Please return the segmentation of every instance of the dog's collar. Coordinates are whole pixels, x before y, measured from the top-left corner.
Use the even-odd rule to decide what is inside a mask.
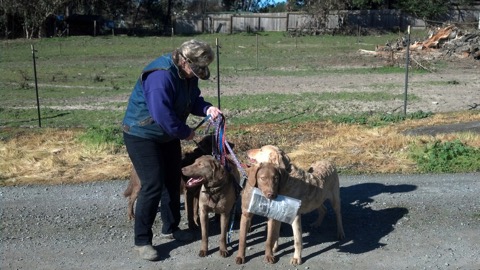
[[[211,202],[218,203],[220,196],[222,193],[222,191],[221,190],[228,185],[234,182],[233,180],[232,182],[233,177],[230,173],[226,174],[228,175],[227,181],[215,186],[208,186],[204,185],[205,189],[203,192],[208,195],[209,199],[213,201]]]

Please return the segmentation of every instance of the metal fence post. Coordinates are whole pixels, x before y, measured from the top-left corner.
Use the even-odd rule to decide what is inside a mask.
[[[406,61],[406,65],[405,70],[406,68],[405,79],[405,83],[404,100],[404,115],[406,115],[407,111],[407,97],[408,79],[409,61],[409,57],[410,39],[410,25],[408,26],[407,35]]]
[[[40,128],[41,126],[41,122],[40,105],[39,101],[38,84],[37,80],[36,63],[36,58],[35,53],[36,51],[33,44],[31,44],[32,56],[33,60],[34,76],[35,82],[36,98],[37,106],[38,120],[38,124]]]
[[[218,38],[216,38],[216,45],[217,63],[217,87],[218,105],[218,109],[221,109],[220,102],[220,70],[219,51],[219,47],[220,47],[218,42]]]

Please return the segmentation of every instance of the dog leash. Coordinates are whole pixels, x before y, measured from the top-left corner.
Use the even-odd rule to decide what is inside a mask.
[[[237,167],[242,176],[240,184],[234,181],[236,197],[235,201],[238,199],[244,183],[247,178],[247,175],[244,169],[241,165],[236,156],[234,152],[225,138],[225,119],[223,115],[219,116],[214,123],[215,129],[216,150],[219,151],[214,153],[217,155],[214,155],[226,168],[228,171],[228,164],[226,161],[227,155],[225,149],[226,147],[232,157],[233,161]],[[236,212],[237,205],[236,201],[233,208],[233,211],[231,212],[230,221],[230,226],[229,230],[227,234],[227,244],[231,245],[231,241]]]
[[[193,131],[197,130],[200,126],[208,120],[210,119],[211,115],[209,115],[211,114],[207,115],[204,119],[199,122],[195,128],[193,128]]]
[[[226,155],[225,147],[231,155],[234,162],[240,172],[242,176],[241,183],[240,187],[243,187],[243,183],[247,177],[246,171],[244,170],[234,152],[228,142],[225,138],[224,133],[225,135],[225,119],[223,115],[219,116],[214,124],[216,131],[216,135],[215,137],[218,147],[217,159],[220,160],[222,165],[227,166],[226,161]]]

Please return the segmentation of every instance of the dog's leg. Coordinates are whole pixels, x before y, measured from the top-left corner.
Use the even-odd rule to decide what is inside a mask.
[[[334,210],[336,218],[337,228],[337,237],[340,239],[344,239],[345,237],[343,226],[341,211],[341,202],[339,194],[339,192],[335,192],[332,199],[332,206]]]
[[[194,189],[191,194],[192,199],[191,202],[191,207],[193,215],[192,219],[193,219],[194,224],[196,224],[196,226],[200,226],[199,221],[199,200],[200,188],[196,188],[198,189]]]
[[[276,234],[272,236],[275,238],[271,239],[274,241],[273,252],[275,254],[277,252],[279,244],[280,237],[278,236],[280,236],[281,222],[279,222],[278,228],[279,229],[275,231]]]
[[[204,257],[207,255],[208,249],[208,225],[209,227],[208,212],[206,206],[203,207],[199,209],[200,215],[201,233],[202,237],[201,244],[201,248],[199,254],[200,257]]]
[[[128,185],[123,194],[128,200],[127,212],[127,216],[129,220],[133,220],[135,216],[134,215],[134,205],[138,196],[141,186],[140,180],[134,168],[132,168]]]
[[[267,226],[267,238],[265,248],[265,261],[272,264],[276,262],[276,260],[274,256],[274,249],[276,249],[277,245],[277,241],[279,237],[280,228],[281,222],[273,219],[268,219]]]
[[[294,255],[290,262],[293,265],[300,265],[302,262],[301,255],[303,247],[302,238],[301,216],[300,214],[295,217],[295,218],[292,224],[292,228],[294,237]]]
[[[236,264],[244,264],[245,262],[245,251],[246,245],[247,229],[249,229],[251,225],[251,221],[253,216],[254,215],[248,212],[243,212],[241,218],[240,222],[239,241],[238,252],[236,258]]]
[[[132,197],[129,197],[128,199],[127,216],[129,221],[133,220],[135,216],[134,215],[134,209],[133,211],[135,201],[134,200]]]
[[[225,257],[227,257],[229,254],[227,247],[226,241],[228,226],[228,221],[230,214],[231,213],[222,213],[220,216],[221,231],[219,245],[219,250],[220,256]]]
[[[194,219],[193,205],[194,203],[193,195],[191,190],[187,188],[187,189],[184,190],[184,196],[185,208],[187,216],[188,224],[188,228],[193,230],[198,228],[198,225]]]
[[[316,209],[317,211],[318,216],[315,222],[313,222],[310,226],[315,228],[320,226],[323,221],[324,218],[327,212],[327,209],[323,203],[321,206]]]

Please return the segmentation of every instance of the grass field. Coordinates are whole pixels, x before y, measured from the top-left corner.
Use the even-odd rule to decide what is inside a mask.
[[[37,118],[35,80],[31,45],[36,49],[36,73],[40,105],[45,108],[41,116],[46,118],[50,127],[88,126],[93,123],[104,125],[115,125],[117,120],[121,118],[121,110],[125,105],[126,98],[116,99],[115,97],[128,95],[140,71],[147,63],[165,52],[171,51],[182,42],[193,37],[146,37],[107,36],[103,37],[75,37],[34,40],[13,40],[1,41],[0,82],[0,105],[2,109],[1,126],[23,126],[36,125]],[[197,37],[214,45],[219,44],[219,66],[215,60],[210,67],[214,75],[220,74],[220,78],[234,76],[309,76],[327,73],[360,74],[392,72],[401,73],[402,69],[397,67],[331,66],[331,62],[337,62],[339,57],[346,57],[359,49],[371,49],[387,40],[393,40],[398,37],[394,34],[379,36],[353,37],[332,36],[291,38],[279,33],[265,33],[258,35],[204,35]],[[109,109],[119,108],[117,112],[97,110],[93,113],[87,107],[97,107],[99,100],[109,100]],[[257,105],[248,100],[225,98],[226,104],[241,103],[244,110]],[[217,80],[201,82],[201,88],[217,88]],[[278,101],[291,99],[290,95],[278,95]],[[221,88],[229,88],[229,80],[221,81]],[[359,96],[344,96],[340,98],[355,99]],[[215,101],[216,97],[209,96],[210,100]],[[379,95],[371,98],[383,98]],[[72,111],[72,105],[78,110]]]
[[[211,80],[200,82],[206,98],[216,105],[217,75],[220,75],[221,89],[244,89],[245,93],[222,93],[222,107],[228,116],[228,139],[234,141],[240,158],[244,150],[266,144],[276,144],[285,149],[298,164],[304,167],[316,159],[325,158],[335,162],[341,173],[391,173],[480,171],[480,138],[479,134],[463,133],[414,137],[402,135],[402,131],[409,128],[461,121],[480,121],[479,111],[458,111],[442,114],[415,112],[407,116],[385,111],[372,112],[364,108],[352,106],[346,114],[331,109],[326,104],[334,104],[336,109],[354,104],[395,104],[403,101],[402,84],[390,81],[373,81],[373,77],[391,74],[400,78],[405,71],[401,63],[395,63],[376,58],[364,58],[355,53],[360,49],[373,50],[376,45],[399,38],[399,34],[354,37],[342,36],[313,36],[292,38],[280,33],[261,33],[257,35],[203,35],[195,37],[215,45],[218,40],[219,66],[215,60],[210,66],[213,75]],[[106,36],[102,37],[75,37],[34,40],[0,40],[0,185],[38,183],[67,183],[128,178],[130,165],[123,146],[119,127],[130,91],[144,65],[161,54],[172,50],[182,42],[193,37],[147,37]],[[297,92],[295,87],[276,93],[255,89],[257,79],[279,84],[298,79],[301,85],[303,81],[336,76],[341,80],[355,76],[366,82],[358,84],[343,84],[337,91],[311,92]],[[454,81],[434,79],[412,82],[412,87],[448,86]],[[37,79],[42,128],[36,128],[39,126],[31,45],[35,47]],[[448,63],[441,61],[430,62],[432,69],[448,69]],[[424,98],[413,92],[409,97],[410,102],[420,101]],[[411,69],[409,73],[418,76],[428,72],[421,69]],[[460,160],[460,164],[448,162],[453,159]],[[186,143],[187,150],[193,144]],[[190,123],[198,121],[195,117]]]

